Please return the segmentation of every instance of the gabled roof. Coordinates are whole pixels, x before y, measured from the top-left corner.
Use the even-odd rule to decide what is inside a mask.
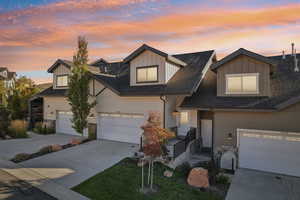
[[[226,63],[241,55],[244,55],[255,59],[268,64],[272,65],[276,65],[277,63],[273,60],[269,58],[264,56],[250,51],[243,48],[241,48],[236,51],[230,54],[222,59],[216,63],[212,65],[211,69],[214,70],[215,70]]]
[[[191,95],[197,88],[204,74],[209,67],[208,62],[214,55],[215,57],[215,53],[212,49],[211,51],[198,52],[194,53],[181,54],[173,55],[173,57],[187,63],[187,66],[179,69],[173,77],[169,80],[167,84],[159,85],[132,86],[130,84],[129,63],[120,62],[117,64],[115,64],[119,66],[119,72],[117,76],[113,77],[108,76],[99,74],[93,74],[94,78],[104,85],[109,88],[117,94],[121,96],[148,96],[171,95]]]
[[[286,55],[286,59],[282,59],[282,56],[273,56],[267,57],[278,64],[274,67],[274,71],[270,78],[270,84],[271,92],[272,96],[268,97],[245,97],[217,96],[217,80],[216,73],[211,70],[207,72],[205,77],[198,89],[191,97],[186,97],[181,105],[182,108],[191,109],[216,110],[220,109],[223,110],[250,110],[267,111],[265,110],[273,111],[280,110],[297,103],[300,102],[300,72],[294,72],[294,58],[290,55]],[[296,55],[300,57],[300,53]]]
[[[72,62],[67,60],[58,59],[47,71],[49,73],[51,73],[61,64],[67,67],[67,68],[71,68],[72,64]]]
[[[154,48],[149,46],[145,44],[142,45],[142,46],[137,49],[123,60],[124,63],[128,63],[129,62],[145,51],[147,50],[159,55],[166,58],[169,61],[175,64],[182,66],[186,66],[187,64],[184,62],[180,60],[173,56],[171,56],[166,53]]]
[[[105,59],[101,58],[96,60],[95,61],[90,63],[89,65],[96,66],[103,64],[108,64],[108,63]]]

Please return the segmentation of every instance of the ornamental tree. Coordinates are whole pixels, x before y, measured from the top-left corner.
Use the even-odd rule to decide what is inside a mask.
[[[167,155],[166,149],[164,145],[166,144],[167,140],[172,138],[175,137],[175,134],[165,129],[160,127],[161,123],[160,116],[158,113],[151,112],[153,113],[149,113],[149,117],[146,124],[141,128],[144,130],[142,137],[143,137],[143,151],[144,155],[143,162],[144,160],[148,161],[149,165],[148,172],[148,185],[150,185],[150,189],[153,190],[153,183],[154,163],[155,161],[164,159],[164,155]],[[143,167],[142,170],[142,189],[144,188],[144,184],[143,177],[144,179]]]
[[[88,125],[87,119],[90,113],[90,111],[94,106],[96,104],[95,101],[91,103],[89,101],[89,84],[90,78],[88,70],[88,52],[87,48],[88,44],[84,37],[78,37],[78,48],[76,53],[73,57],[72,73],[69,77],[69,82],[68,84],[69,88],[67,98],[72,110],[73,116],[72,120],[73,126],[72,126],[79,134],[83,135],[83,131]]]

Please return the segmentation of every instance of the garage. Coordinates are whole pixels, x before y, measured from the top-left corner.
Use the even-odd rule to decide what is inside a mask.
[[[145,118],[143,114],[139,114],[111,113],[99,113],[98,118],[98,125],[97,129],[98,131],[97,136],[99,139],[103,139],[123,142],[139,144],[140,143],[140,139],[142,132],[141,126],[145,123]]]
[[[300,133],[258,130],[241,129],[237,130],[238,139],[237,143],[239,150],[239,167],[244,168],[257,170],[276,173],[300,177],[300,172],[299,168],[300,164]]]
[[[72,128],[72,121],[71,123],[72,116],[72,112],[68,111],[58,111],[57,114],[56,129],[56,133],[61,133],[73,135],[77,135],[78,137],[78,133]]]

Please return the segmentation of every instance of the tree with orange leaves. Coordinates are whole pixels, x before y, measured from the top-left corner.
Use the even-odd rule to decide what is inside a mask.
[[[168,154],[167,153],[164,149],[164,145],[166,144],[167,140],[172,138],[175,137],[175,134],[165,129],[160,127],[161,125],[161,121],[159,113],[157,113],[151,112],[150,114],[149,112],[149,117],[146,124],[145,125],[141,127],[144,131],[142,136],[143,138],[143,150],[144,156],[142,160],[144,161],[148,161],[149,165],[148,172],[148,185],[150,185],[150,189],[153,190],[153,177],[154,163],[159,157],[162,161],[164,159],[164,155]],[[142,168],[142,191],[144,187],[144,179],[143,166]]]

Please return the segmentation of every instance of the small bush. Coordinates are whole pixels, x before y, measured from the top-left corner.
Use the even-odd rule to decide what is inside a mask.
[[[55,129],[51,127],[46,123],[39,122],[35,124],[35,128],[33,130],[35,133],[44,135],[53,134],[55,133]]]
[[[13,159],[10,160],[12,161],[16,163],[17,163],[30,159],[31,155],[26,153],[19,153],[21,154],[17,154]]]
[[[49,153],[53,152],[52,151],[52,146],[50,145],[51,146],[46,146],[40,149],[38,153],[42,154],[41,155]]]
[[[27,133],[27,122],[22,120],[13,120],[13,122],[12,120],[8,129],[8,131],[9,135],[13,138],[27,138],[29,137]]]
[[[191,169],[191,165],[190,167],[189,163],[186,162],[182,164],[177,167],[176,170],[177,171],[181,172],[186,178],[188,176]]]
[[[222,174],[218,175],[216,178],[216,182],[217,184],[221,184],[226,185],[230,183],[229,178],[229,177]]]
[[[8,110],[4,107],[0,105],[0,138],[5,138],[5,136],[6,136],[8,132],[8,128],[10,123],[10,117],[9,119],[10,114]]]

